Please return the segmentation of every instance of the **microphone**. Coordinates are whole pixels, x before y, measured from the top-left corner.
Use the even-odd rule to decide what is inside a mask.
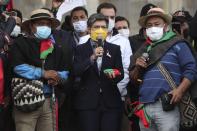
[[[98,47],[103,47],[103,40],[102,35],[99,35],[97,38],[97,43]],[[101,70],[102,60],[102,58],[103,54],[97,58],[97,64],[99,71]]]
[[[145,52],[145,53],[142,54],[142,56],[146,61],[147,63],[149,60],[149,54]]]
[[[145,71],[145,69],[139,66],[137,66],[138,73],[138,77],[137,82],[142,83],[142,77]],[[143,57],[144,58],[146,63],[149,61],[149,54],[146,52],[144,52],[141,57]]]
[[[98,47],[103,47],[103,40],[101,35],[100,34],[97,38],[98,43],[97,41]]]
[[[97,47],[102,47],[103,49],[103,44],[104,46],[102,35],[98,35],[97,40]],[[102,55],[104,54],[100,54]],[[103,56],[99,56],[101,57]]]

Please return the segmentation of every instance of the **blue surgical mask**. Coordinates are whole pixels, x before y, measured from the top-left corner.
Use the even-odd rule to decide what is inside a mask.
[[[51,28],[47,26],[37,26],[36,29],[37,30],[35,34],[34,34],[37,38],[42,39],[47,39],[51,34]]]

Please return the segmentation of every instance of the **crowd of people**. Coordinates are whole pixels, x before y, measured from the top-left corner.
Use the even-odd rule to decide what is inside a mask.
[[[193,18],[188,11],[179,10],[171,15],[156,5],[150,3],[143,6],[139,15],[138,23],[141,27],[138,34],[131,36],[132,29],[128,19],[122,16],[117,16],[117,8],[111,3],[102,3],[98,5],[96,13],[90,15],[85,7],[79,6],[74,8],[65,18],[63,23],[56,19],[56,14],[63,0],[52,0],[52,9],[46,8],[36,9],[29,14],[29,18],[24,21],[21,11],[17,9],[12,9],[6,10],[7,0],[0,2],[1,11],[0,14],[0,131],[7,131],[116,131],[192,131],[197,130],[195,126],[189,129],[182,127],[180,122],[181,118],[179,104],[183,97],[188,91],[193,92],[193,98],[197,98],[196,87],[191,89],[190,87],[197,79],[197,57],[196,53],[197,49],[197,33],[196,29],[197,23],[197,11]],[[162,71],[161,67],[167,70],[175,84],[176,88],[172,90],[171,86]],[[137,110],[130,105],[136,105],[141,107]]]

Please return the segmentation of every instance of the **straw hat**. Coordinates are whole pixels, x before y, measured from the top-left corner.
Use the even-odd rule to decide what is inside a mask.
[[[48,10],[46,9],[37,9],[33,11],[32,11],[29,19],[23,22],[22,24],[22,28],[27,31],[29,31],[29,24],[34,20],[43,19],[47,19],[51,21],[52,25],[52,29],[53,29],[59,26],[60,25],[60,21],[54,18],[53,14]]]
[[[148,12],[146,16],[144,16],[140,17],[139,21],[138,22],[141,27],[145,27],[146,25],[147,20],[151,17],[155,16],[160,17],[168,24],[170,24],[172,19],[172,17],[164,12],[164,10],[160,8],[156,7],[155,8],[151,8]]]

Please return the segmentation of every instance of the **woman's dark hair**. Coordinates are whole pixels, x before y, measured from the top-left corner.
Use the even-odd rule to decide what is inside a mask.
[[[116,14],[117,10],[116,7],[111,3],[106,3],[108,2],[104,3],[101,3],[97,8],[97,13],[101,13],[101,9],[105,8],[109,9],[113,8]]]
[[[130,24],[128,20],[124,17],[120,16],[116,16],[115,20],[115,24],[116,23],[120,21],[126,21],[128,25],[129,29],[130,28]]]
[[[97,21],[106,21],[107,27],[108,25],[108,21],[107,17],[104,16],[104,15],[97,13],[93,14],[89,17],[89,18],[87,22],[88,27],[92,27],[93,24]]]
[[[74,12],[77,11],[84,11],[87,17],[88,17],[88,13],[86,9],[84,7],[80,6],[79,6],[77,7],[76,7],[72,10],[70,15],[72,19],[72,17]]]

